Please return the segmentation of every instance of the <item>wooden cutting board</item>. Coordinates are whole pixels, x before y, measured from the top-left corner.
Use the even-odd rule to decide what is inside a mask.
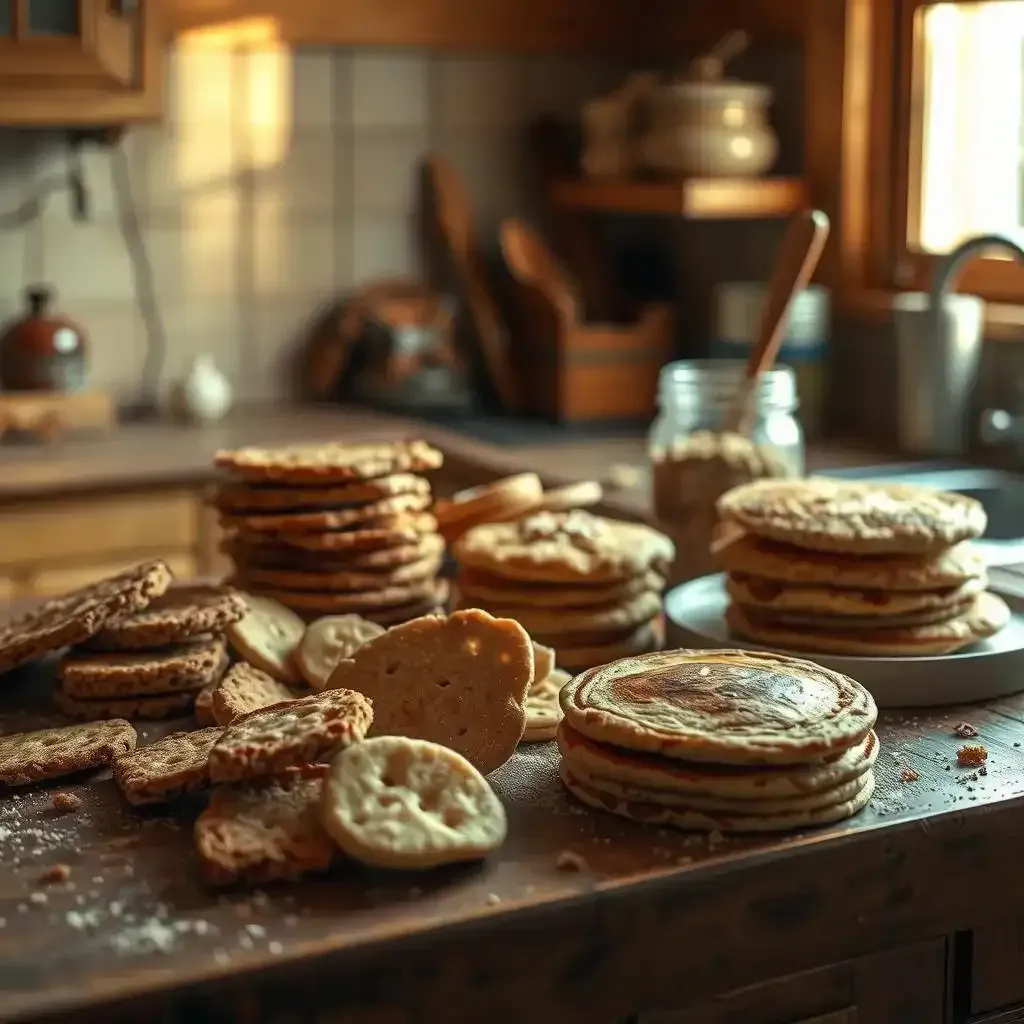
[[[464,184],[454,166],[444,158],[434,155],[426,159],[425,168],[434,202],[434,216],[451,258],[452,264],[475,327],[485,367],[503,411],[515,411],[521,407],[521,393],[511,354],[508,332],[490,290],[487,280],[485,263]]]

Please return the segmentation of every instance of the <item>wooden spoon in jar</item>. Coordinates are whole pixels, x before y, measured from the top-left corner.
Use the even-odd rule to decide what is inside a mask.
[[[821,257],[830,229],[829,219],[824,212],[814,209],[806,209],[797,213],[789,223],[778,254],[764,306],[760,328],[755,344],[751,348],[745,374],[732,408],[725,419],[725,429],[746,436],[750,434],[755,408],[755,397],[760,375],[773,367],[782,341],[787,318],[795,295],[807,286]]]

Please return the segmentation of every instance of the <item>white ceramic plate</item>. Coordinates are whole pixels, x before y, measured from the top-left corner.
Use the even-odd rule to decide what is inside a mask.
[[[1009,624],[995,636],[951,655],[914,657],[857,657],[785,650],[784,653],[801,656],[856,679],[870,691],[879,707],[926,707],[974,702],[1024,692],[1024,599],[1015,589],[1003,588],[994,580],[990,587],[1008,602],[1012,613]],[[666,647],[773,649],[732,636],[724,619],[728,599],[724,586],[724,573],[700,578],[672,589],[665,597]]]

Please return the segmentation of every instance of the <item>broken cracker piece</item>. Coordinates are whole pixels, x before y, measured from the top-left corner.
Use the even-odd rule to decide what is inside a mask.
[[[138,805],[170,801],[186,793],[204,788],[209,785],[208,761],[210,749],[223,732],[223,728],[214,727],[187,732],[175,732],[154,743],[117,758],[113,765],[113,778],[130,804]]]
[[[109,764],[117,757],[135,748],[137,736],[134,726],[121,718],[102,721],[0,736],[0,782],[13,786],[22,785],[96,768]]]
[[[264,671],[245,662],[239,662],[230,668],[212,694],[213,717],[216,723],[225,726],[250,712],[276,704],[296,699],[299,695]]]

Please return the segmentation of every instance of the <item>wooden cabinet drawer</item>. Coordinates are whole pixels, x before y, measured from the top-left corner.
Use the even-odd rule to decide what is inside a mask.
[[[640,1013],[636,1024],[912,1024],[944,1024],[946,996],[946,940],[941,939],[824,967],[738,990],[684,1009]]]
[[[132,563],[128,553],[168,550],[172,551],[189,550],[195,545],[200,504],[196,494],[185,491],[117,495],[14,507],[0,511],[0,565],[5,567],[28,563],[52,564],[77,559],[101,559],[120,563],[119,552],[125,552],[125,562]]]
[[[971,936],[971,950],[970,973],[971,981],[970,1008],[972,1015],[1024,1003],[1024,923],[1017,921],[1006,921],[976,929]]]
[[[188,553],[178,554],[158,551],[143,553],[127,559],[84,563],[79,565],[43,568],[32,574],[26,583],[24,596],[45,598],[62,595],[80,587],[86,586],[128,568],[147,558],[162,558],[178,579],[189,579],[197,575],[196,557]],[[0,588],[0,599],[3,592]]]

